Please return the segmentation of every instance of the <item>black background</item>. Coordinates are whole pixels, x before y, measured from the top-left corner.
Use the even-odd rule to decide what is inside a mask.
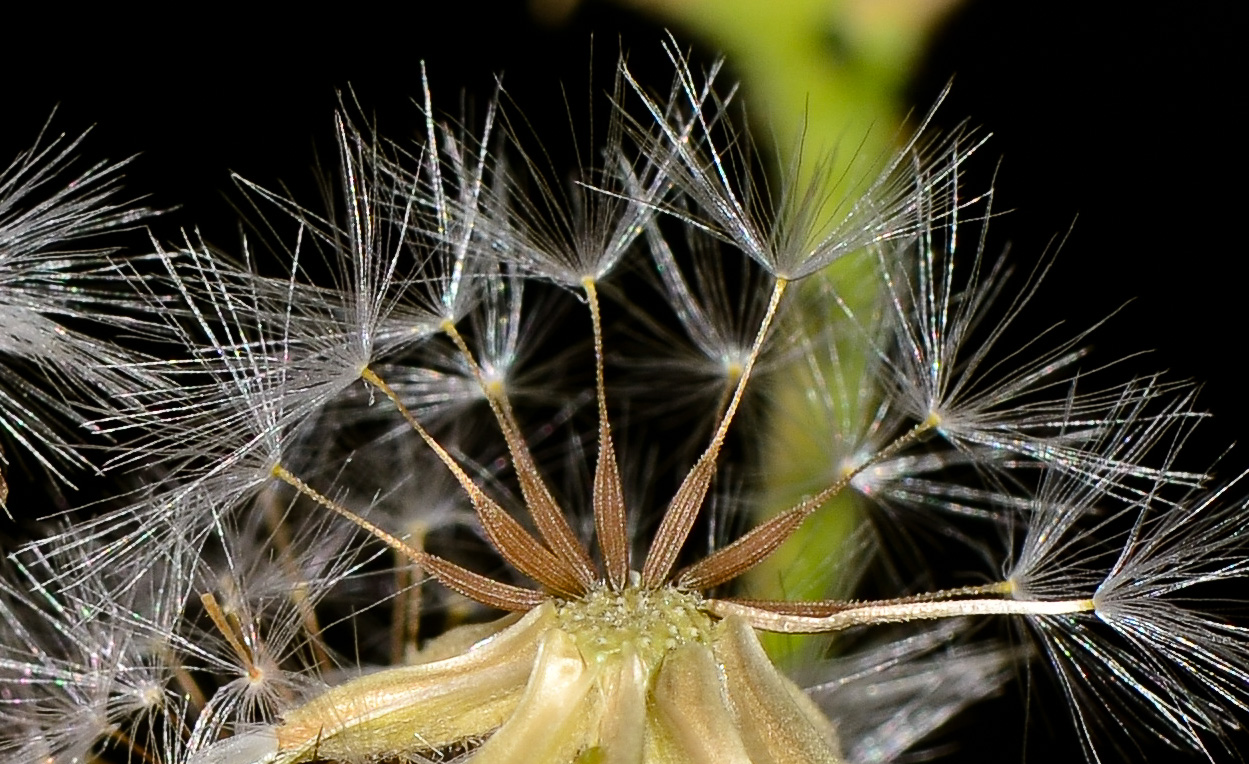
[[[1247,271],[1243,123],[1233,118],[1233,106],[1244,99],[1243,24],[1233,21],[1232,4],[1183,3],[1164,13],[1129,4],[980,2],[964,6],[945,24],[908,96],[922,110],[952,75],[955,88],[940,117],[951,124],[964,116],[995,135],[988,152],[1002,156],[996,207],[1014,210],[993,223],[991,249],[1010,244],[1017,262],[1028,263],[1072,229],[1029,319],[1039,328],[1060,319],[1082,328],[1129,302],[1093,340],[1102,358],[1153,350],[1132,368],[1203,381],[1203,405],[1217,415],[1189,453],[1200,467],[1237,439],[1246,422],[1243,365]],[[50,14],[21,23],[8,18],[0,55],[0,161],[26,147],[57,103],[54,130],[72,132],[96,125],[83,153],[89,158],[139,156],[127,173],[127,188],[158,208],[181,207],[154,225],[159,236],[172,239],[182,226],[199,226],[209,240],[233,248],[237,238],[230,170],[268,186],[286,182],[299,198],[313,188],[312,150],[330,151],[335,91],[350,85],[388,133],[416,128],[416,110],[407,99],[419,93],[419,60],[428,60],[437,100],[452,110],[461,86],[486,96],[498,71],[531,119],[566,130],[554,83],[561,79],[583,94],[591,30],[597,34],[596,69],[609,72],[620,36],[640,68],[655,63],[657,86],[668,82],[655,45],[663,30],[652,21],[612,6],[586,4],[562,27],[538,25],[520,3],[464,2],[429,7],[420,1],[392,9],[373,4],[276,14],[192,2],[159,16],[95,10],[91,15]],[[1008,689],[1009,699],[965,716],[940,740],[951,752],[943,761],[1079,761],[1069,720],[1042,677],[1034,689],[1025,744],[1024,690]],[[1249,462],[1235,450],[1220,469],[1226,477]]]

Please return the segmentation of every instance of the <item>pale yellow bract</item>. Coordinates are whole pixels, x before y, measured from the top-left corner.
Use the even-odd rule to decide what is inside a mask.
[[[657,639],[640,635],[600,645],[602,630],[617,624],[579,616],[587,603],[542,604],[516,622],[498,621],[499,630],[451,658],[370,674],[339,686],[286,714],[284,721],[260,740],[274,749],[255,761],[272,764],[318,761],[369,761],[485,741],[471,756],[475,764],[539,762],[682,764],[748,764],[752,762],[840,763],[832,725],[798,687],[774,668],[749,625],[734,617],[715,622],[699,610],[689,611],[675,601],[693,599],[670,588],[637,614],[665,633]],[[224,747],[206,751],[195,761],[237,764]],[[642,591],[630,588],[620,598],[640,598]],[[456,631],[441,639],[456,641]],[[464,627],[476,636],[480,627]],[[248,758],[256,751],[239,749]]]

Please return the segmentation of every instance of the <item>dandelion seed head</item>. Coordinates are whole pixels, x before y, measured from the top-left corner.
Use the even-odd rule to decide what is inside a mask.
[[[150,210],[118,200],[121,163],[101,162],[83,169],[75,159],[86,133],[68,141],[64,135],[48,137],[49,120],[33,144],[0,171],[0,362],[0,434],[59,481],[68,482],[67,465],[86,466],[90,463],[75,447],[77,428],[89,417],[69,403],[78,395],[94,398],[96,407],[107,409],[114,395],[131,386],[132,376],[116,370],[135,356],[121,346],[106,346],[65,325],[91,323],[117,330],[140,331],[145,322],[127,311],[128,300],[110,300],[109,293],[121,276],[111,272],[110,249],[91,246],[151,215]],[[16,454],[0,447],[0,468]],[[0,478],[0,507],[5,506],[5,482]],[[22,372],[23,365],[38,370],[34,376]]]
[[[959,184],[983,139],[965,128],[937,137],[928,118],[900,150],[856,161],[843,178],[804,135],[775,169],[731,110],[736,88],[721,88],[716,61],[703,76],[672,44],[666,49],[676,74],[667,100],[642,86],[623,63],[608,95],[605,139],[587,142],[574,130],[576,167],[567,178],[501,90],[485,107],[485,120],[443,119],[425,79],[417,139],[397,144],[349,101],[335,118],[335,192],[321,209],[236,179],[258,216],[235,258],[191,233],[154,251],[85,302],[143,316],[102,322],[143,331],[142,354],[91,335],[91,353],[33,290],[40,271],[0,261],[0,316],[23,321],[0,338],[0,413],[12,440],[51,455],[59,446],[26,421],[72,412],[75,394],[100,388],[92,432],[114,440],[105,449],[106,478],[124,474],[122,495],[64,520],[7,561],[0,581],[0,760],[144,760],[161,764],[301,764],[392,760],[881,762],[924,754],[921,741],[962,709],[1001,690],[1019,663],[1044,659],[1065,695],[1090,760],[1108,752],[1096,730],[1102,718],[1125,730],[1129,747],[1158,740],[1217,759],[1249,706],[1245,624],[1219,611],[1247,565],[1242,504],[1202,473],[1181,468],[1183,448],[1201,417],[1190,388],[1154,376],[1094,387],[1083,334],[1015,340],[1010,327],[1035,293],[1049,261],[1009,288],[1009,268],[990,256],[984,232],[993,193],[968,196]],[[87,380],[66,390],[66,409],[7,382],[33,374]],[[1006,617],[1027,629],[1033,647],[1010,647],[975,622]],[[77,238],[72,226],[48,237],[37,226],[19,230],[38,245]],[[863,282],[843,281],[828,267],[858,258]],[[75,195],[52,191],[52,207],[87,216]],[[109,373],[81,376],[71,361],[103,362]],[[0,173],[0,232],[12,210]]]

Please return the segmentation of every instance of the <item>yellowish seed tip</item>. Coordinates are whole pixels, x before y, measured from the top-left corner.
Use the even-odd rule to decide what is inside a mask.
[[[630,586],[618,592],[604,587],[593,590],[580,599],[564,602],[557,609],[558,622],[561,628],[572,636],[588,663],[602,663],[618,655],[629,646],[649,669],[657,668],[667,652],[686,642],[710,643],[713,621],[701,608],[702,601],[699,596],[668,587],[653,590]]]

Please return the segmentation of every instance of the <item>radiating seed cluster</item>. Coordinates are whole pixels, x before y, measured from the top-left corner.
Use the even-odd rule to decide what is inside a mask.
[[[1051,342],[1012,328],[1046,268],[1039,264],[1011,299],[1010,268],[985,256],[993,193],[969,194],[959,178],[984,139],[963,127],[937,136],[926,117],[894,153],[840,165],[834,152],[764,161],[731,109],[737,91],[718,82],[722,61],[700,72],[671,44],[672,86],[657,90],[620,62],[602,146],[572,141],[579,165],[571,183],[500,98],[477,119],[442,117],[425,83],[418,139],[391,143],[366,119],[336,114],[338,193],[321,211],[239,179],[263,221],[232,256],[189,235],[133,253],[76,244],[147,214],[113,202],[115,166],[64,176],[76,145],[36,145],[0,174],[0,504],[36,538],[0,561],[0,764],[342,764],[439,759],[464,764],[865,764],[926,758],[922,741],[957,712],[1000,691],[1023,660],[1050,664],[1090,760],[1164,744],[1216,761],[1236,758],[1234,737],[1249,710],[1249,628],[1242,618],[1249,567],[1241,476],[1219,485],[1181,450],[1202,418],[1193,386],[1150,376],[1099,383],[1115,366],[1084,367],[1086,332]],[[52,518],[7,484],[19,462],[71,492],[71,476],[88,472],[116,495]],[[815,635],[790,653],[796,674],[786,675],[763,647],[768,634]],[[991,618],[1023,624],[1035,647],[1022,648],[971,622]],[[870,580],[878,600],[839,588]]]

